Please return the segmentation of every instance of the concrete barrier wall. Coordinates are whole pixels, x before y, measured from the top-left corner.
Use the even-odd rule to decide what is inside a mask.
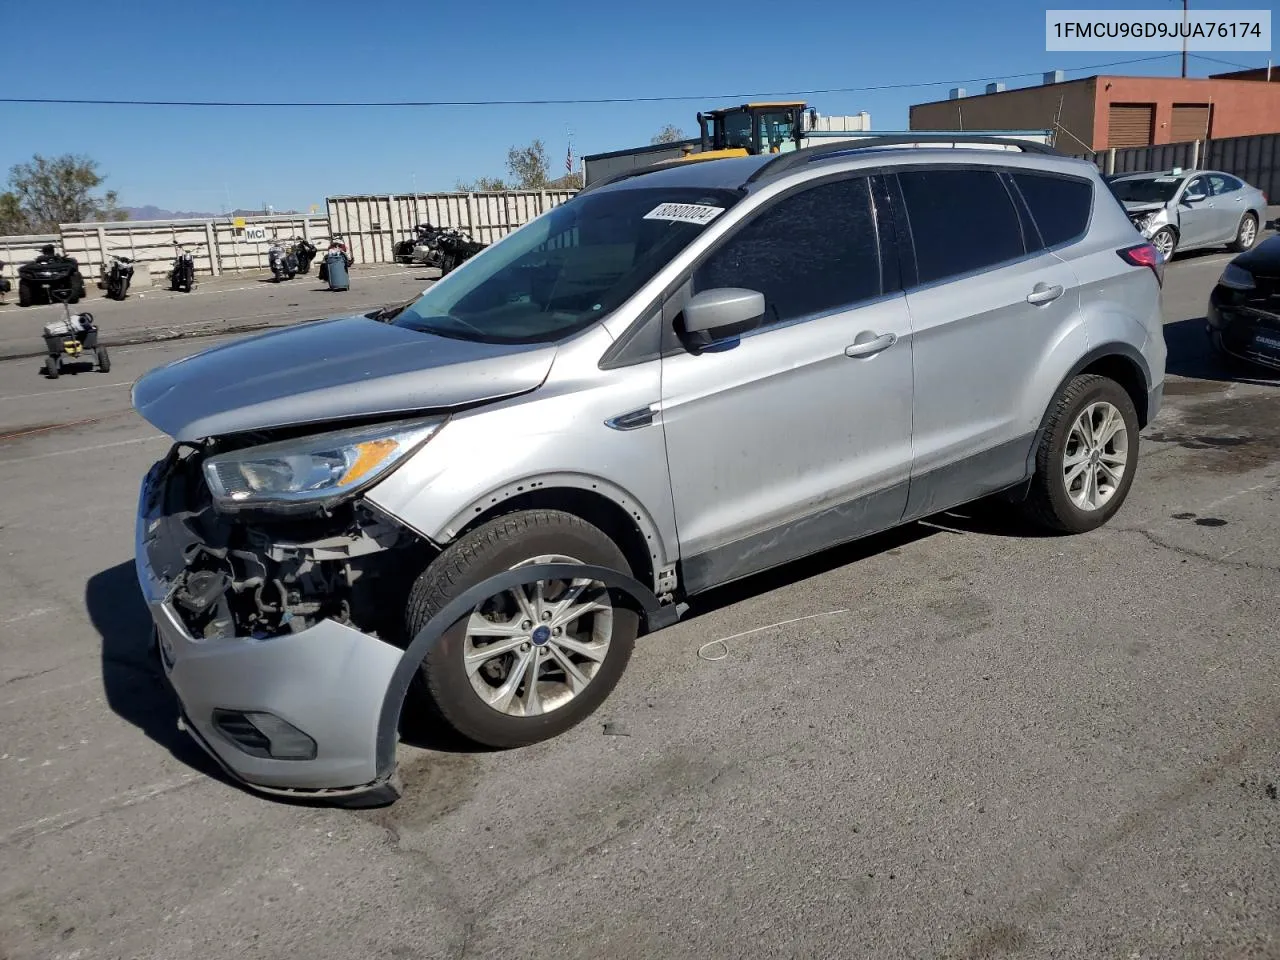
[[[112,254],[125,255],[146,266],[156,282],[163,282],[175,254],[174,243],[182,243],[193,255],[198,273],[206,275],[243,270],[267,269],[267,253],[273,239],[307,238],[323,251],[333,236],[343,236],[356,263],[392,263],[394,243],[411,235],[414,225],[424,223],[456,228],[487,244],[494,242],[530,220],[571,198],[577,191],[518,191],[493,193],[454,193],[331,197],[327,201],[327,216],[287,215],[245,218],[245,230],[238,229],[230,218],[64,224],[57,235],[0,237],[0,260],[5,260],[4,275],[15,279],[18,266],[36,257],[42,245],[52,242],[78,261],[87,283],[94,284]]]
[[[486,193],[453,193],[390,195],[336,196],[327,199],[328,222],[334,235],[341,236],[347,243],[356,263],[392,263],[394,243],[411,236],[415,225],[421,223],[456,228],[485,243],[492,243],[529,221],[571,198],[577,191],[521,191]]]
[[[245,229],[241,230],[229,219],[204,220],[134,221],[104,224],[95,223],[65,224],[60,227],[64,252],[78,259],[87,281],[99,276],[102,266],[112,254],[127,256],[148,266],[153,277],[162,277],[169,269],[175,254],[175,243],[181,243],[192,253],[198,273],[217,275],[229,271],[266,269],[267,252],[274,236],[284,240],[303,236],[320,247],[327,245],[329,234],[327,217],[275,216],[245,219]],[[256,240],[259,231],[265,236]]]

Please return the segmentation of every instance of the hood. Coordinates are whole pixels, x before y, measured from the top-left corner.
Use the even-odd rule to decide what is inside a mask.
[[[1233,261],[1236,265],[1248,270],[1256,276],[1265,277],[1280,277],[1280,234],[1269,238],[1248,251],[1237,256]]]
[[[407,414],[500,399],[533,390],[544,381],[556,352],[555,345],[493,345],[439,337],[359,317],[343,317],[279,329],[209,349],[146,373],[132,387],[133,406],[147,421],[176,440],[191,441],[224,434],[374,415]]]
[[[1139,201],[1124,201],[1123,205],[1126,211],[1130,213],[1135,213],[1157,211],[1164,208],[1168,205],[1161,202]]]

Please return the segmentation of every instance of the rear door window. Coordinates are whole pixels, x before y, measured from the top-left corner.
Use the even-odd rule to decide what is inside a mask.
[[[1011,176],[1029,209],[1044,245],[1053,247],[1075,240],[1085,233],[1091,216],[1093,197],[1093,186],[1089,181],[1078,178],[1026,171],[1013,171]]]
[[[984,169],[940,169],[903,171],[898,174],[914,244],[919,284],[926,284],[956,277],[1019,258],[1027,252],[1018,211],[996,171]]]

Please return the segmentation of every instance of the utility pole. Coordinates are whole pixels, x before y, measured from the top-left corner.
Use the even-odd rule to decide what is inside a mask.
[[[1187,78],[1187,42],[1188,8],[1189,0],[1182,0],[1183,11],[1184,15],[1183,21],[1184,27],[1182,42],[1181,65],[1181,78]]]

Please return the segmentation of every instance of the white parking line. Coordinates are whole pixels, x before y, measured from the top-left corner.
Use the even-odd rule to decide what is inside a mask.
[[[174,791],[209,778],[203,774],[191,773],[169,781],[162,782],[139,788],[110,797],[95,805],[77,808],[31,821],[16,827],[0,837],[0,846],[5,846],[23,839],[32,839],[52,832],[56,832]]]
[[[35,461],[53,457],[74,454],[83,454],[94,451],[147,442],[170,442],[166,436],[152,436],[86,446],[77,446],[73,449],[54,451],[30,456],[6,459],[0,459],[0,466]]]
[[[19,703],[62,692],[101,681],[99,677],[95,676],[81,680],[39,690],[34,690],[0,702],[0,707],[7,707]]]
[[[16,623],[24,620],[31,619],[53,612],[55,608],[48,608],[38,607],[24,613],[10,616],[0,621],[0,625],[6,625]]]
[[[84,387],[63,389],[53,388],[45,392],[16,395],[0,396],[0,401],[6,401],[42,397],[51,397],[70,392],[78,392],[113,388],[130,385],[130,382],[110,383]]]

